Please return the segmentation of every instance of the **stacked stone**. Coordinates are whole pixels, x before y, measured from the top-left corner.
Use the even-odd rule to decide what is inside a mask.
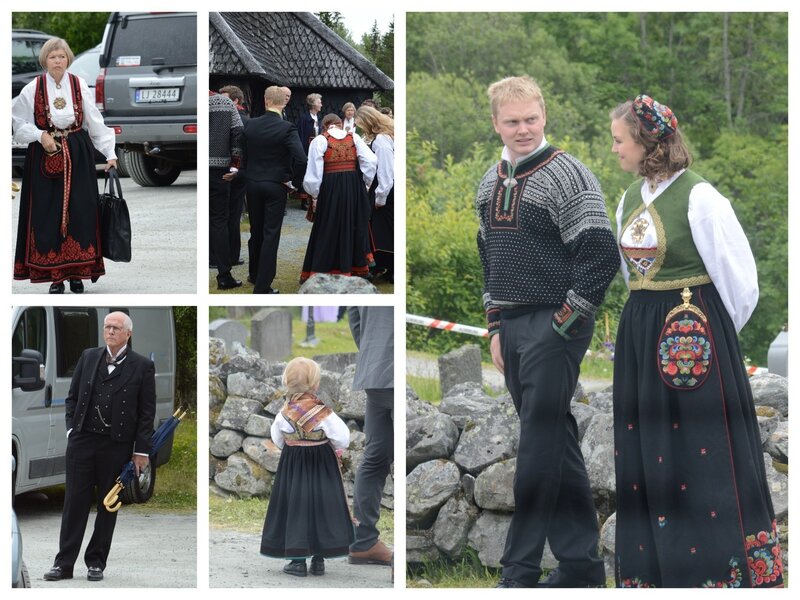
[[[284,401],[281,392],[281,376],[286,363],[266,361],[255,351],[235,342],[228,354],[225,341],[217,338],[209,338],[209,385],[210,399],[209,416],[210,484],[212,491],[221,495],[243,497],[269,497],[281,452],[270,439],[270,428]],[[351,430],[351,444],[342,454],[343,476],[346,491],[351,498],[356,470],[363,458],[365,435],[362,431],[366,404],[365,392],[352,390],[356,356],[354,352],[313,357],[322,367],[322,377],[318,396],[341,417]],[[381,504],[387,509],[393,509],[393,475],[389,475]]]
[[[506,536],[514,508],[513,484],[519,435],[519,422],[509,395],[492,396],[485,393],[481,384],[471,381],[449,387],[438,407],[420,400],[410,387],[406,394],[407,497],[406,504],[407,536],[407,562],[412,563],[460,557],[469,549],[475,552],[483,565],[499,568]],[[578,424],[579,434],[601,526],[601,547],[609,577],[613,576],[614,545],[616,516],[612,389],[584,394],[580,382],[570,405]],[[788,386],[786,378],[766,373],[751,379],[761,433],[769,484],[783,540],[786,543],[788,504]],[[546,546],[542,566],[553,569],[558,563]]]

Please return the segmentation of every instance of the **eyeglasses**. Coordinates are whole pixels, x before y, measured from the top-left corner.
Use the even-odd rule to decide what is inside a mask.
[[[126,328],[112,325],[104,325],[104,330],[107,331],[115,333],[115,332],[120,331],[122,331]]]

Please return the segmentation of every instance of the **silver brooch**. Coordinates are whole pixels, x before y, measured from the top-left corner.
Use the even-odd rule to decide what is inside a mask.
[[[506,178],[503,182],[504,187],[508,188],[512,188],[516,186],[518,182],[515,178],[511,177],[512,178]]]

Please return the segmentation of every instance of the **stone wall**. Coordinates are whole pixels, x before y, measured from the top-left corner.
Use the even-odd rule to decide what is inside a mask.
[[[498,568],[514,506],[512,488],[519,437],[519,422],[509,394],[493,397],[486,394],[480,384],[469,382],[456,385],[443,398],[438,408],[420,400],[409,387],[406,394],[407,458],[407,559],[409,563],[460,557],[467,548],[474,550],[484,565]],[[570,405],[578,424],[579,434],[601,526],[601,550],[606,562],[607,576],[612,577],[616,517],[613,448],[612,388],[585,395],[580,383]],[[785,378],[769,374],[752,377],[751,382],[757,411],[769,487],[786,549],[788,502],[788,384]],[[558,564],[546,545],[542,567],[553,568]]]
[[[268,497],[281,452],[270,440],[270,428],[284,401],[280,388],[284,362],[267,362],[256,352],[237,343],[228,351],[223,339],[209,338],[209,380],[210,402],[209,412],[210,488],[220,495],[240,497]],[[323,366],[319,397],[347,423],[351,431],[351,445],[342,453],[343,476],[346,491],[351,498],[356,469],[363,458],[365,435],[363,429],[366,397],[364,391],[352,391],[356,353],[338,355],[327,355],[318,359]],[[393,472],[387,480],[381,505],[393,509]],[[325,365],[336,366],[336,371],[326,370]]]

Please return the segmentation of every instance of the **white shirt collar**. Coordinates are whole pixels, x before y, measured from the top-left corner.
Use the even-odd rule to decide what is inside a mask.
[[[106,353],[114,359],[115,359],[121,355],[126,349],[127,348],[127,344],[126,342],[115,355],[112,355],[110,348],[107,345],[106,349]]]
[[[501,154],[501,160],[509,162],[515,165],[525,160],[539,152],[548,145],[548,143],[545,136],[543,136],[542,142],[535,150],[524,156],[517,158],[516,161],[512,161],[510,152],[505,145]]]

